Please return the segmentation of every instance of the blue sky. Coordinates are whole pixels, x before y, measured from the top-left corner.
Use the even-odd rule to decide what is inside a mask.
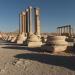
[[[52,32],[56,31],[57,26],[62,26],[67,24],[71,24],[75,30],[75,0],[0,0],[0,31],[14,31],[18,29],[19,25],[19,17],[18,15],[19,13],[27,8],[31,5],[34,9],[34,7],[39,7],[40,13],[40,20],[41,32]],[[33,31],[34,29],[34,14],[33,16]]]

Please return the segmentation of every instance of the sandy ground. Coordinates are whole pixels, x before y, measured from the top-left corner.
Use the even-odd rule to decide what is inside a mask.
[[[41,52],[40,50],[27,48],[26,46],[22,46],[11,43],[8,43],[4,41],[0,41],[0,75],[75,75],[75,54],[71,53],[64,53],[64,52],[56,54],[52,54],[45,52]]]

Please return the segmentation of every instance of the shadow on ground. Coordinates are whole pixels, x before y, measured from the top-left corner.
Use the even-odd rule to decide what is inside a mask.
[[[62,55],[57,56],[57,55],[46,54],[42,53],[44,54],[38,53],[28,53],[24,54],[19,54],[13,57],[21,59],[27,59],[31,60],[36,61],[47,64],[52,65],[63,67],[70,69],[75,71],[75,56],[60,56]],[[29,48],[25,46],[22,46],[13,44],[9,45],[11,44],[9,42],[8,45],[4,45],[7,47],[1,47],[3,48],[7,49],[5,48],[9,49],[13,49],[12,50],[14,49],[19,50],[27,50],[37,52],[41,52],[40,49],[33,48]],[[5,42],[4,41],[4,43],[5,43]]]
[[[44,54],[33,53],[29,54],[31,53],[27,53],[25,54],[19,54],[13,57],[15,57],[21,59],[27,59],[35,61],[39,61],[39,62],[51,65],[56,65],[57,66],[64,67],[68,68],[72,70],[75,70],[75,56],[58,56],[54,55]]]
[[[30,48],[26,46],[14,45],[15,46],[11,45],[13,46],[6,46],[1,48],[9,49],[14,50],[12,49],[19,50],[26,50],[34,52],[45,52],[39,48]]]

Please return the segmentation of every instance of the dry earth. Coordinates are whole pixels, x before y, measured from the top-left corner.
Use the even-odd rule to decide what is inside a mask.
[[[75,54],[71,53],[66,53],[64,52],[55,54],[51,54],[46,52],[42,52],[38,49],[39,50],[35,49],[31,49],[26,47],[27,46],[17,45],[12,43],[8,43],[4,41],[0,41],[0,75],[75,75]]]

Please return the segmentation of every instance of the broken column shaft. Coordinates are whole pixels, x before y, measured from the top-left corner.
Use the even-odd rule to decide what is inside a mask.
[[[32,32],[32,7],[30,5],[29,10],[29,34],[33,33]]]
[[[35,33],[36,35],[40,35],[40,26],[39,13],[39,8],[34,8],[34,12],[35,20]]]
[[[26,14],[24,10],[22,13],[22,32],[25,33],[26,33]]]

